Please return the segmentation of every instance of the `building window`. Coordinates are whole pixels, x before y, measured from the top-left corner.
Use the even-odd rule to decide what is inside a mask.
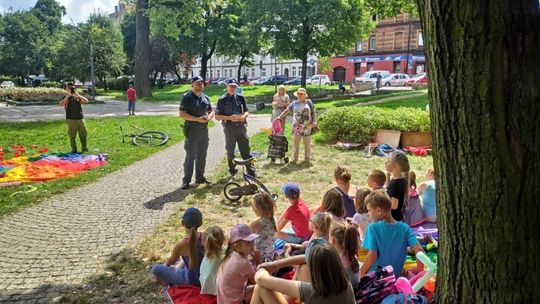
[[[275,71],[276,75],[280,75],[280,68],[278,67],[276,67],[276,73]]]
[[[298,76],[301,76],[302,74],[302,67],[298,67]]]
[[[264,77],[266,76],[266,68],[262,68],[261,72],[261,76]]]
[[[231,77],[233,77],[233,73],[232,69],[229,69],[230,78]]]
[[[296,77],[296,67],[292,67],[292,76],[295,77]]]
[[[362,64],[360,63],[355,63],[355,67],[354,65],[355,70],[354,74],[356,75],[360,75],[361,73],[361,68]]]
[[[367,65],[367,70],[369,71],[373,70],[373,67],[374,63],[372,62],[368,62]]]
[[[251,76],[254,77],[255,75],[255,68],[252,68],[251,71]]]
[[[362,50],[362,41],[358,41],[356,44],[355,50],[358,52],[361,52]]]
[[[220,78],[221,77],[220,74],[220,70],[217,70],[217,77]]]
[[[395,61],[394,64],[394,73],[399,73],[401,72],[400,67],[400,63],[402,62],[398,61]]]
[[[424,45],[422,32],[420,30],[418,33],[418,46],[422,46]]]
[[[369,50],[373,50],[372,51],[376,49],[376,38],[377,37],[373,36],[369,38]]]
[[[401,50],[403,45],[403,32],[396,32],[394,38],[394,49],[397,50]]]

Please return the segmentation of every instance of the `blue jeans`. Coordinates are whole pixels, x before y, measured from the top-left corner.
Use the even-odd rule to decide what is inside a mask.
[[[128,101],[128,111],[130,112],[134,112],[135,110],[135,101]]]
[[[188,268],[182,268],[178,269],[172,266],[167,266],[163,264],[155,264],[152,268],[152,272],[157,278],[162,280],[174,286],[179,285],[185,285],[187,284],[196,285],[200,284],[197,282],[190,282],[188,278]]]

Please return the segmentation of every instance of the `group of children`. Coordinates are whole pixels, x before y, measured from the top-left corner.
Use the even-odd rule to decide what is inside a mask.
[[[281,188],[290,205],[275,221],[275,202],[267,193],[257,193],[252,200],[253,213],[259,218],[250,224],[236,224],[230,232],[226,250],[221,249],[226,242],[225,232],[219,227],[211,226],[204,232],[197,232],[202,223],[202,214],[197,208],[189,208],[184,212],[182,223],[188,234],[174,247],[171,255],[164,264],[153,265],[152,272],[163,285],[180,285],[187,284],[201,286],[201,294],[217,295],[217,303],[289,303],[293,298],[305,303],[354,303],[359,281],[367,272],[375,270],[379,266],[392,266],[396,275],[401,275],[408,249],[417,254],[422,248],[409,226],[403,222],[402,210],[407,201],[411,188],[422,194],[428,221],[435,221],[435,173],[431,168],[426,174],[426,181],[417,187],[409,187],[409,164],[406,154],[394,152],[389,155],[386,165],[387,174],[379,170],[372,170],[367,179],[368,189],[358,189],[350,184],[351,174],[347,168],[340,166],[335,171],[336,187],[326,192],[320,206],[310,211],[300,195],[300,187],[294,183],[287,183]],[[275,250],[276,238],[287,242],[282,250]],[[368,251],[363,262],[358,260],[358,252],[361,247]],[[418,271],[423,269],[421,262],[417,261]],[[288,223],[292,229],[285,229]]]

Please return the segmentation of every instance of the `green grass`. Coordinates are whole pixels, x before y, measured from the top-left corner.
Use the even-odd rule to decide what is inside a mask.
[[[257,218],[250,207],[253,196],[248,196],[235,203],[227,201],[223,195],[223,188],[228,180],[227,165],[223,160],[212,177],[214,184],[193,189],[189,195],[183,199],[179,196],[169,200],[169,204],[175,204],[177,209],[164,223],[159,226],[138,244],[112,257],[107,263],[104,273],[93,276],[80,286],[73,286],[72,292],[68,292],[56,303],[157,303],[161,301],[160,286],[153,279],[150,273],[150,266],[156,262],[163,262],[168,256],[175,243],[181,240],[185,234],[185,229],[181,225],[180,218],[186,208],[193,206],[199,208],[203,215],[203,225],[198,231],[204,231],[208,226],[219,225],[227,234],[236,223],[250,223]],[[325,192],[333,187],[333,171],[337,165],[348,165],[352,172],[352,183],[362,187],[366,185],[368,173],[373,169],[384,169],[385,159],[380,157],[364,158],[361,150],[342,151],[336,150],[326,145],[315,144],[312,149],[312,163],[286,164],[271,164],[263,156],[256,164],[258,178],[273,192],[279,195],[276,205],[275,215],[278,216],[289,206],[280,190],[283,183],[293,181],[300,184],[302,197],[311,208],[319,205]],[[258,133],[250,138],[251,150],[266,153],[268,146],[268,138],[266,133]],[[419,175],[432,165],[432,157],[409,157],[411,168]],[[285,133],[289,138],[291,148],[290,123]],[[301,146],[300,159],[303,159],[303,146]]]
[[[142,98],[141,101],[158,102],[179,102],[181,96],[192,88],[190,85],[168,85],[162,89],[152,88],[152,97],[148,98]],[[262,96],[271,96],[275,94],[274,85],[262,85],[260,86],[246,86],[242,87],[244,91],[243,95],[247,97]],[[226,93],[226,86],[212,85],[205,88],[204,93],[208,95],[213,103],[216,103],[220,96]],[[126,98],[125,92],[119,91],[109,91],[106,93],[101,90],[97,90],[98,94],[102,96],[109,96],[121,100],[125,100]],[[312,94],[319,91],[319,86],[315,85],[308,85],[308,93]],[[301,86],[298,85],[287,86],[287,91],[292,97],[292,93]],[[336,89],[337,85],[322,85],[320,89]]]
[[[338,100],[316,101],[315,103],[315,107],[317,111],[323,111],[327,110],[331,108],[340,107],[354,106],[361,103],[373,101],[390,97],[399,96],[405,96],[416,93],[418,92],[414,91],[406,91],[404,92],[398,92],[378,95],[358,97],[356,98]],[[261,114],[269,114],[272,112],[272,108],[266,107],[263,109],[254,113]]]
[[[13,212],[23,207],[29,206],[47,197],[95,180],[98,178],[138,161],[183,139],[181,127],[183,123],[178,117],[146,117],[132,116],[121,118],[87,119],[86,123],[88,132],[88,142],[90,153],[94,154],[105,153],[109,154],[109,161],[107,165],[83,173],[73,178],[66,178],[44,183],[35,183],[37,191],[17,195],[10,197],[12,193],[25,189],[25,185],[6,187],[0,187],[0,217]],[[30,145],[47,146],[51,152],[69,152],[70,149],[66,123],[62,121],[45,122],[0,123],[1,136],[0,143],[6,153],[6,159],[13,155],[9,150],[13,144],[24,145],[27,149],[27,156],[34,154],[30,150]],[[131,145],[128,137],[126,143],[122,143],[119,127],[123,121],[125,129],[128,133],[147,130],[158,130],[165,131],[170,137],[169,142],[161,147],[144,148]]]
[[[428,103],[428,96],[426,93],[425,95],[417,96],[416,97],[404,98],[400,100],[391,101],[375,105],[376,107],[392,108],[394,109],[400,107],[408,107],[417,108],[425,110]]]

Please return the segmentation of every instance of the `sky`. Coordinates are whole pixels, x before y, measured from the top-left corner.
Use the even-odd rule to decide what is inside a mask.
[[[85,22],[90,14],[98,11],[110,13],[114,12],[114,6],[118,4],[118,0],[56,0],[58,3],[66,8],[67,14],[62,18],[62,22],[66,24],[71,24],[73,19],[74,24]],[[22,9],[26,10],[34,6],[37,0],[0,0],[0,12],[2,13],[10,8],[17,10]]]

